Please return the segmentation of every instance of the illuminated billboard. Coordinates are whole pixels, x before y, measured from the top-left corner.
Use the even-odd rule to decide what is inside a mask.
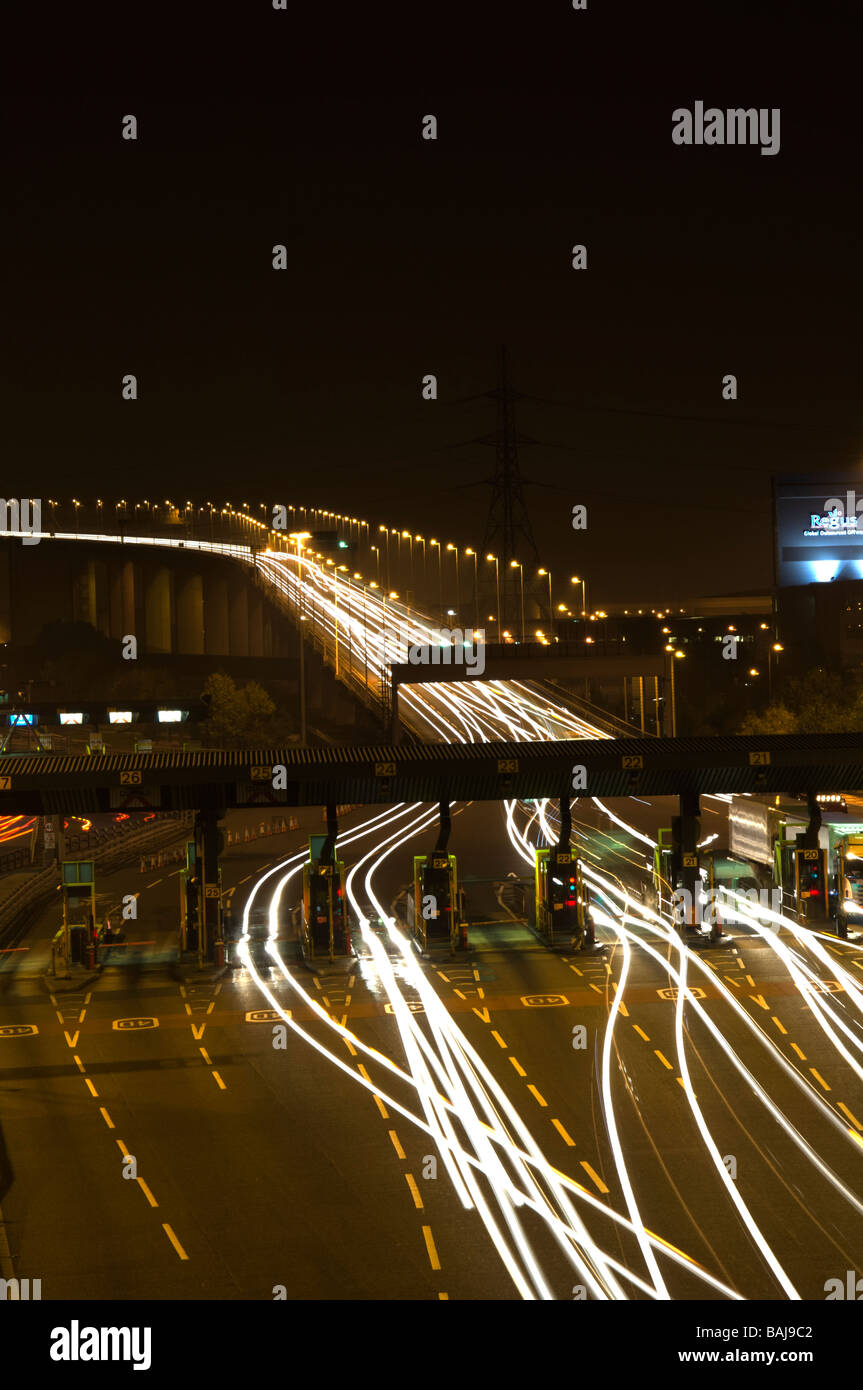
[[[830,474],[779,478],[774,485],[776,568],[776,581],[778,587],[863,578],[863,473],[843,478]]]

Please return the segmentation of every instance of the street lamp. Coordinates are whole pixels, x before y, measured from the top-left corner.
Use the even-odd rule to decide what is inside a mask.
[[[498,557],[492,554],[487,554],[486,558],[487,562],[494,562],[496,569],[496,599],[497,621],[497,637],[499,644],[501,640],[501,615],[500,594],[499,571],[499,562]]]
[[[774,642],[771,647],[768,654],[768,701],[772,703],[773,675],[774,652],[778,661],[778,656],[784,649],[783,645],[778,642]]]
[[[477,558],[477,554],[472,548],[468,547],[465,553],[473,558],[474,574],[474,598],[475,620],[475,631],[479,628],[478,588]]]
[[[455,560],[456,584],[456,616],[460,608],[460,587],[459,564],[459,558],[457,546],[452,543],[448,543],[446,548],[448,552],[453,552]]]
[[[424,537],[420,535],[415,535],[414,540],[422,544],[422,588],[423,602],[427,602],[427,596],[426,592],[427,580],[426,551],[426,542]]]
[[[521,619],[521,641],[523,645],[525,641],[525,624],[524,601],[523,565],[513,558],[510,563],[510,568],[518,568],[520,577]]]
[[[538,569],[538,575],[547,577],[548,583],[549,620],[550,626],[553,626],[553,611],[552,588],[550,572],[543,568]]]
[[[302,626],[303,616],[303,601],[302,544],[304,540],[311,538],[311,532],[292,532],[288,538],[296,540],[298,561],[298,610],[299,652],[300,719],[300,734],[301,744],[305,745],[307,736],[306,731],[306,703],[304,649],[304,638]]]
[[[582,592],[582,616],[585,617],[587,612],[586,595],[586,581],[576,576],[572,576],[570,582],[574,584],[580,584]]]
[[[389,529],[382,523],[379,527],[379,532],[385,533],[386,543],[386,557],[385,576],[387,588],[389,586],[390,580],[390,567],[389,544]]]
[[[671,706],[671,736],[675,738],[677,733],[676,726],[676,710],[675,671],[674,659],[671,660],[670,667],[670,672],[671,678],[670,682]],[[678,659],[685,658],[685,652],[676,649],[673,653],[673,658]]]
[[[442,581],[442,557],[440,544],[435,538],[430,538],[429,543],[431,547],[437,547],[438,559],[439,598],[439,611],[442,622],[443,612]]]

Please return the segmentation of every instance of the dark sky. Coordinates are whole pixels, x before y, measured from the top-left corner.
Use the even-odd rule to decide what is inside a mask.
[[[596,601],[661,600],[770,583],[770,472],[846,471],[861,459],[861,215],[860,13],[852,4],[618,4],[597,0],[575,13],[569,3],[291,4],[286,13],[246,0],[231,7],[116,5],[103,14],[75,5],[39,11],[3,58],[3,495],[154,496],[314,503],[475,546],[482,541],[487,509],[492,450],[468,441],[495,428],[493,401],[456,402],[494,386],[499,345],[507,343],[515,386],[533,398],[519,404],[518,427],[539,441],[520,456],[537,545],[556,578],[588,570]],[[670,140],[674,108],[715,105],[781,108],[781,150],[771,158],[750,147],[679,148]],[[125,372],[138,375],[140,400],[123,403],[119,385]],[[571,531],[571,505],[588,505],[588,532]],[[422,402],[420,379],[435,372],[441,399]],[[570,269],[572,243],[588,245],[588,271]],[[738,375],[739,401],[721,401],[721,377]],[[288,245],[289,270],[271,270],[271,246]],[[438,142],[419,138],[425,113],[439,117]],[[137,143],[119,137],[125,113],[139,117]]]

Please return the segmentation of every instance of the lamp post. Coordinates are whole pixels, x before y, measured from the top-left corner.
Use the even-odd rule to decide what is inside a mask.
[[[435,539],[430,537],[429,545],[437,548],[438,560],[439,613],[442,624],[443,614],[442,579],[442,563],[441,544]]]
[[[453,552],[455,560],[456,586],[456,616],[458,617],[460,609],[460,587],[459,556],[457,546],[452,543],[447,543],[447,552]]]
[[[487,562],[495,562],[496,603],[497,623],[497,636],[499,645],[502,641],[501,632],[501,615],[500,594],[499,571],[499,562],[498,557],[492,554],[487,554],[486,558]]]
[[[379,532],[385,533],[386,543],[386,553],[385,576],[386,587],[389,587],[390,581],[390,568],[389,545],[389,529],[382,523],[379,527]]]
[[[473,558],[474,578],[473,594],[474,600],[475,631],[479,629],[478,585],[477,556],[476,552],[472,548],[468,547],[465,553]]]
[[[783,644],[776,642],[771,645],[768,657],[768,697],[769,703],[772,703],[773,685],[773,669],[774,653],[778,662],[778,655],[784,650]]]
[[[303,578],[302,561],[303,541],[310,538],[311,533],[306,532],[291,533],[290,538],[296,540],[298,561],[298,609],[299,653],[300,719],[300,736],[301,744],[305,745],[307,739],[306,722],[306,701],[303,622]]]
[[[339,673],[339,631],[338,608],[338,567],[331,561],[327,562],[333,565],[333,582],[334,604],[335,636],[335,650],[334,671],[336,679],[338,679]]]
[[[685,653],[681,650],[674,650],[670,666],[670,675],[671,737],[677,737],[676,718],[676,696],[675,671],[675,663],[676,659],[684,659]]]
[[[572,576],[570,582],[574,584],[580,584],[582,591],[582,616],[586,618],[586,611],[587,607],[586,602],[586,592],[585,581],[576,576]]]
[[[550,628],[553,627],[553,611],[552,590],[551,577],[550,572],[543,568],[538,569],[539,576],[546,576],[548,583],[549,622]]]
[[[519,569],[520,581],[521,615],[521,641],[523,645],[525,641],[525,624],[524,601],[523,568],[521,563],[514,559],[510,563],[510,568],[515,568]]]
[[[427,581],[426,548],[426,542],[424,537],[420,535],[415,535],[414,540],[422,545],[422,600],[424,604],[427,600],[427,595],[426,591]]]

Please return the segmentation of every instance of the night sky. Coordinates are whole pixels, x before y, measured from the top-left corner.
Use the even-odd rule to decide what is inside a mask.
[[[518,427],[537,441],[520,455],[538,548],[556,578],[588,572],[595,601],[673,600],[770,584],[770,473],[848,471],[861,459],[861,138],[858,7],[847,4],[627,4],[593,0],[579,13],[565,0],[535,4],[291,5],[287,13],[247,0],[229,7],[188,6],[183,21],[155,5],[41,9],[4,57],[2,255],[4,496],[109,496],[313,503],[478,547],[486,521],[492,450],[470,441],[495,429],[492,400],[460,401],[495,386],[499,345],[506,343],[520,402]],[[695,104],[781,108],[781,151],[772,158],[751,147],[678,147],[671,142],[672,110]],[[589,506],[587,533],[572,532],[569,511],[579,501]],[[570,269],[572,244],[587,244],[588,271]],[[139,401],[121,400],[121,377],[138,375]],[[438,375],[439,401],[421,400],[421,377]],[[736,373],[740,399],[722,402],[721,378]],[[421,140],[421,117],[438,116],[438,141]],[[272,245],[287,244],[289,269],[271,269]],[[138,142],[120,139],[125,114],[138,116]]]

